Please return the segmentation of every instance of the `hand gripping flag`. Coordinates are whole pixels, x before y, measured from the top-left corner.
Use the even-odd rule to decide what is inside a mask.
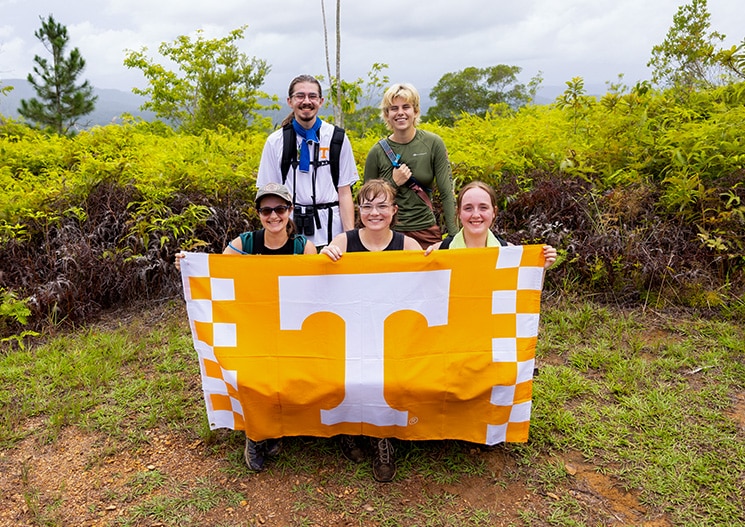
[[[254,440],[299,435],[328,437],[343,433],[414,440],[458,439],[487,444],[528,441],[535,351],[538,330],[544,259],[540,245],[437,251],[426,257],[419,251],[348,253],[335,263],[323,255],[295,256],[243,256],[188,253],[181,263],[185,299],[195,348],[198,354],[205,401],[210,427],[243,430]]]

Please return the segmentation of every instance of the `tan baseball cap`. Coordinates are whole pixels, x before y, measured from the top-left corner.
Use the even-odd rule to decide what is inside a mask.
[[[263,197],[270,195],[274,195],[279,197],[292,205],[292,197],[288,188],[284,185],[272,182],[270,182],[259,189],[256,195],[255,201],[257,205]]]

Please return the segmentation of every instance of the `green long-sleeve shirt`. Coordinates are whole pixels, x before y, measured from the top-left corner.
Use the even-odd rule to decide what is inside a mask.
[[[453,235],[458,232],[455,217],[455,201],[453,188],[451,167],[444,142],[439,136],[433,133],[417,129],[414,138],[409,143],[403,144],[388,140],[389,145],[395,154],[400,154],[400,163],[405,164],[411,169],[413,175],[422,186],[438,191],[442,205],[444,221],[448,234]],[[426,203],[412,190],[405,186],[397,187],[396,203],[399,207],[397,221],[393,228],[398,231],[404,232],[427,229],[437,223],[435,216]],[[364,172],[364,181],[381,177],[396,186],[392,179],[393,165],[383,149],[377,142],[367,155]]]

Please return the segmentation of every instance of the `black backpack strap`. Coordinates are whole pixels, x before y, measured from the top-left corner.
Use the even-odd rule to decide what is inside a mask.
[[[454,236],[448,234],[443,240],[440,245],[440,249],[448,249],[454,239]],[[497,235],[495,235],[498,241],[501,246],[507,246],[510,244],[505,239]]]
[[[281,163],[281,167],[282,183],[285,184],[291,165],[295,170],[298,164],[297,157],[297,136],[291,122],[283,127],[283,149]]]
[[[334,187],[338,189],[340,174],[340,157],[345,135],[345,130],[335,125],[330,145],[330,151],[329,155],[330,167]]]

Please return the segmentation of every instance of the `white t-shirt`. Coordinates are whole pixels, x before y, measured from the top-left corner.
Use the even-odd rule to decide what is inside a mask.
[[[286,181],[282,181],[281,164],[283,149],[283,131],[280,127],[268,137],[263,150],[257,178],[257,187],[261,187],[270,182],[283,183],[287,186],[294,198],[295,207],[313,205],[313,180],[314,168],[311,163],[310,172],[302,172],[299,168],[294,171],[290,168]],[[316,224],[315,234],[307,237],[317,246],[327,245],[331,238],[343,231],[338,205],[331,208],[324,208],[317,210],[321,224],[320,230]],[[331,176],[330,165],[326,164],[315,169],[315,204],[338,202],[338,193]],[[359,177],[350,141],[345,135],[340,155],[339,187],[352,185],[358,181]],[[323,122],[319,132],[320,149],[318,155],[319,161],[329,160],[329,148],[334,128],[332,124]],[[332,222],[332,230],[330,238],[327,231],[329,213],[333,213]],[[315,158],[314,149],[318,146],[314,144],[310,146],[310,161]],[[300,148],[302,138],[297,136],[297,147]]]

